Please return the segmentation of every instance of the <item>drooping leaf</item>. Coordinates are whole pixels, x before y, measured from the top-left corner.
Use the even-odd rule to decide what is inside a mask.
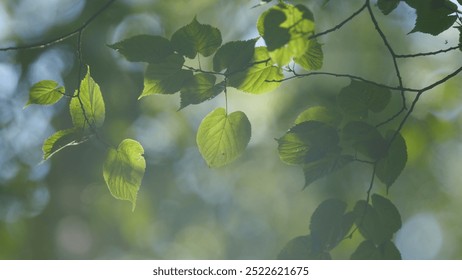
[[[282,71],[279,67],[272,65],[267,51],[265,47],[257,47],[255,50],[254,57],[249,68],[242,71],[236,72],[228,77],[228,85],[245,92],[256,94],[265,93],[273,90],[280,86],[280,80],[284,78]]]
[[[165,38],[160,36],[146,35],[138,35],[116,43],[108,46],[111,48],[119,52],[129,61],[134,62],[138,62],[157,63],[163,60],[167,57],[173,54],[174,50],[169,40]]]
[[[315,181],[328,175],[340,169],[345,166],[349,163],[353,161],[353,157],[348,155],[342,155],[335,153],[327,155],[319,160],[307,163],[302,166],[304,172],[305,182],[304,189],[309,185]]]
[[[369,111],[377,113],[383,110],[388,105],[391,98],[391,92],[387,89],[376,86],[368,83],[352,80],[349,86],[342,89],[337,98],[339,107],[347,114],[359,119],[363,119],[367,118]]]
[[[389,230],[394,233],[398,231],[401,227],[402,223],[401,221],[401,217],[398,210],[394,204],[389,200],[377,194],[372,194],[372,204],[384,226]]]
[[[144,86],[143,91],[139,98],[140,98],[154,94],[172,94],[178,92],[188,80],[193,78],[193,72],[190,70],[181,69],[185,61],[181,55],[175,54],[165,58],[163,62],[149,64],[146,71],[144,79]]]
[[[75,93],[73,98],[70,103],[70,113],[74,127],[87,131],[91,128],[98,128],[103,125],[105,117],[105,105],[99,85],[95,82],[91,76],[89,67],[87,67],[87,73],[80,85],[80,90]]]
[[[453,15],[457,10],[457,5],[452,2],[448,0],[404,0],[407,4],[416,10],[417,17],[415,26],[411,32],[421,32],[430,34],[435,36],[450,28],[454,24],[457,19],[457,15]]]
[[[65,92],[64,87],[60,86],[56,81],[48,80],[43,80],[34,84],[31,88],[29,92],[29,98],[27,103],[24,108],[31,104],[50,105],[55,103],[59,101],[63,96]]]
[[[335,247],[344,237],[353,224],[354,220],[352,215],[345,216],[346,203],[337,199],[329,199],[322,202],[316,209],[311,218],[310,226],[312,246],[311,246],[313,253],[319,253],[329,251]]]
[[[341,117],[336,111],[323,106],[314,106],[307,109],[298,115],[295,121],[295,124],[299,124],[303,122],[312,121],[318,121],[329,125],[335,127],[339,125],[341,120]]]
[[[387,15],[397,8],[397,7],[401,1],[402,0],[378,0],[377,5],[384,15]]]
[[[251,134],[251,125],[246,115],[240,111],[234,112],[228,115],[227,114],[224,108],[217,108],[217,109],[208,114],[202,121],[198,129],[196,141],[201,155],[210,167],[218,167],[223,166],[231,162],[242,154],[250,140]]]
[[[192,59],[199,53],[206,57],[212,55],[222,43],[222,39],[220,31],[216,28],[209,25],[199,23],[195,17],[192,22],[176,31],[172,36],[171,41],[174,49],[179,53],[187,57]]]
[[[314,19],[313,15],[309,9],[302,5],[295,5],[279,3],[262,14],[258,19],[257,26],[259,33],[264,39],[269,51],[270,56],[274,62],[281,66],[287,65],[293,57],[300,57],[304,55],[308,49],[309,43],[308,36],[314,33]]]
[[[327,252],[316,253],[312,251],[311,246],[311,238],[309,234],[305,236],[300,236],[293,239],[288,242],[278,255],[276,259],[283,260],[330,260],[331,258],[330,254]]]
[[[181,104],[180,109],[181,109],[191,104],[198,104],[211,99],[215,97],[219,94],[224,91],[225,86],[224,82],[218,83],[220,84],[215,84],[216,80],[216,76],[211,74],[203,73],[198,73],[184,83],[181,89]]]
[[[43,152],[43,159],[46,160],[50,158],[55,154],[65,148],[71,146],[77,145],[85,142],[88,138],[84,137],[81,130],[74,128],[62,130],[56,132],[44,141],[42,148]]]
[[[219,72],[225,69],[227,69],[226,73],[232,73],[245,70],[249,65],[251,63],[254,56],[255,46],[257,39],[253,39],[245,41],[235,41],[229,42],[220,47],[213,57],[213,67],[214,71]]]
[[[382,182],[386,184],[387,189],[392,185],[399,176],[403,170],[406,164],[407,160],[407,148],[406,143],[404,139],[399,132],[390,145],[388,150],[385,156],[378,161],[376,169],[376,175]],[[387,134],[387,141],[390,141],[393,136],[395,132],[392,131]]]
[[[351,256],[351,260],[401,260],[401,255],[399,251],[396,247],[392,242],[388,240],[378,246],[376,246],[371,240],[366,240],[362,242]]]
[[[278,139],[278,148],[280,159],[287,164],[302,164],[318,160],[325,156],[329,152],[338,150],[339,137],[336,129],[324,123],[317,121],[308,121],[296,125],[292,128],[282,137]]]
[[[355,223],[358,227],[361,234],[365,239],[370,240],[376,245],[382,244],[384,242],[391,239],[394,232],[384,224],[380,217],[375,208],[368,204],[363,200],[357,202],[354,208],[353,212],[355,213],[356,219]]]
[[[346,142],[350,143],[353,148],[357,151],[366,156],[372,159],[378,159],[384,156],[386,152],[387,143],[383,137],[375,127],[363,122],[357,121],[347,123],[343,129],[343,137]]]
[[[117,149],[111,148],[109,151],[103,166],[103,177],[111,193],[115,198],[132,202],[132,210],[134,210],[136,205],[137,194],[140,187],[145,170],[146,164],[143,156],[144,150],[140,143],[131,139],[124,139],[119,145]]]
[[[309,41],[309,44],[307,49],[305,53],[302,55],[298,57],[294,57],[294,61],[301,66],[306,70],[318,70],[322,68],[324,55],[322,49],[322,45],[316,40],[314,39]]]

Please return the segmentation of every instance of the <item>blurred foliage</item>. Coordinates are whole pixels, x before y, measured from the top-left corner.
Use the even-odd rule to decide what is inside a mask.
[[[29,89],[40,80],[54,80],[65,86],[67,92],[74,92],[79,84],[75,37],[43,49],[0,52],[0,259],[274,259],[288,243],[303,254],[298,245],[308,243],[307,231],[314,235],[309,217],[326,215],[317,206],[322,201],[341,206],[334,217],[341,217],[354,210],[355,202],[365,197],[370,181],[370,166],[355,162],[302,190],[305,178],[298,168],[285,165],[278,157],[278,142],[272,140],[285,134],[297,118],[311,118],[315,113],[299,115],[309,107],[335,108],[338,93],[350,85],[349,79],[314,76],[283,83],[279,88],[265,95],[251,95],[235,90],[228,90],[229,111],[243,110],[252,124],[252,137],[246,151],[237,161],[218,169],[208,169],[195,144],[195,134],[202,119],[211,111],[225,102],[221,96],[201,104],[188,106],[178,112],[180,97],[158,95],[137,100],[143,90],[144,64],[127,62],[121,55],[107,47],[135,35],[147,34],[170,38],[176,30],[191,23],[193,19],[219,28],[223,41],[248,40],[258,37],[256,22],[270,4],[252,8],[257,3],[248,0],[150,1],[119,0],[98,16],[82,35],[82,56],[103,93],[106,115],[102,133],[115,144],[126,138],[136,139],[143,145],[147,168],[138,196],[136,212],[131,212],[128,202],[114,200],[108,191],[102,176],[107,147],[94,139],[66,149],[42,163],[41,145],[48,136],[73,124],[65,97],[52,107],[27,106]],[[456,77],[424,94],[401,132],[407,145],[408,164],[387,195],[400,211],[403,225],[393,239],[403,258],[462,259],[462,229],[459,214],[462,194],[460,170],[461,147],[461,104],[458,94],[462,80]],[[0,48],[47,41],[77,28],[107,1],[64,0],[7,0],[0,3]],[[361,76],[387,84],[395,83],[396,75],[388,53],[367,16],[362,14],[337,31],[317,39],[324,55],[322,70]],[[449,29],[437,36],[408,32],[426,30],[428,26],[416,23],[422,14],[428,13],[428,6],[411,1],[386,6],[382,0],[374,11],[387,37],[399,53],[429,52],[459,45],[458,29]],[[399,60],[406,87],[419,88],[446,76],[459,66],[460,52],[446,52],[438,55]],[[327,30],[352,14],[364,1],[312,0],[292,2],[307,5],[313,13],[317,31]],[[327,256],[321,252],[321,257],[346,258],[378,254],[373,244],[356,234],[342,242]],[[399,94],[393,94],[385,111],[376,113],[369,100],[357,108],[352,108],[376,123],[395,113],[401,106]],[[382,246],[387,253],[384,257],[396,256],[396,249],[387,237]],[[326,227],[324,231],[343,238],[346,234],[336,226]],[[385,196],[387,186],[378,183],[373,190]],[[318,242],[330,248],[335,238]],[[397,121],[392,121],[385,128],[396,129]],[[212,65],[212,61],[204,58],[201,65]]]

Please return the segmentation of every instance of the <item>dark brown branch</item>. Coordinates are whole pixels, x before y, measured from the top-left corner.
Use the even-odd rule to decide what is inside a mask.
[[[449,48],[431,52],[427,52],[411,54],[405,54],[403,55],[395,54],[396,59],[397,58],[414,58],[424,56],[430,56],[439,54],[444,53],[455,50],[460,48],[460,45],[456,46],[454,46]]]

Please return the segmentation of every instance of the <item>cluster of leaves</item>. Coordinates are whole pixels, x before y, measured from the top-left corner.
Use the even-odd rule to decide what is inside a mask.
[[[343,239],[351,237],[354,231],[358,230],[365,239],[351,255],[351,259],[376,259],[380,260],[393,259],[401,259],[401,254],[391,240],[395,232],[401,228],[401,217],[396,207],[388,199],[376,194],[372,195],[372,205],[363,200],[358,201],[351,211],[346,212],[347,204],[341,200],[335,199],[329,199],[322,202],[316,209],[311,217],[309,228],[310,234],[297,237],[289,241],[279,254],[277,259],[331,259],[330,251],[334,249]],[[356,228],[352,231],[353,225]]]
[[[316,34],[314,16],[306,6],[288,4],[280,1],[260,15],[256,26],[265,46],[255,47],[259,38],[223,43],[221,33],[217,28],[201,23],[195,18],[187,25],[180,28],[169,39],[161,36],[140,35],[109,45],[129,61],[147,63],[144,79],[144,86],[139,98],[152,95],[181,93],[180,109],[205,102],[224,93],[225,106],[215,109],[205,116],[198,128],[196,140],[201,155],[210,167],[221,167],[233,161],[243,153],[251,139],[251,123],[243,111],[228,112],[227,97],[229,87],[251,94],[261,94],[275,90],[285,78],[285,73],[292,73],[296,77],[304,76],[295,73],[295,65],[309,72],[306,76],[323,67],[323,49],[317,38],[334,31],[363,11],[368,10],[373,23],[391,54],[400,86],[392,87],[375,83],[359,77],[331,74],[351,78],[350,84],[339,91],[336,102],[332,107],[312,106],[301,113],[287,132],[277,140],[280,159],[287,164],[301,166],[305,176],[305,187],[353,162],[360,162],[372,166],[372,177],[366,199],[358,201],[351,211],[346,212],[347,203],[332,198],[321,203],[311,217],[310,234],[292,239],[278,256],[282,259],[306,258],[331,259],[330,251],[357,230],[365,239],[351,256],[352,259],[400,259],[400,253],[391,240],[394,234],[402,226],[398,209],[387,199],[376,194],[370,195],[376,177],[389,189],[404,169],[407,159],[406,143],[400,132],[421,94],[458,74],[462,68],[422,90],[409,90],[417,93],[412,106],[396,129],[386,129],[384,125],[399,117],[406,109],[405,91],[396,61],[397,57],[375,19],[369,1],[345,21],[330,30]],[[53,81],[42,81],[32,86],[28,104],[52,105],[64,97],[70,98],[69,107],[73,128],[57,131],[43,143],[44,161],[66,147],[82,143],[94,136],[103,142],[99,130],[104,125],[105,107],[101,91],[97,83],[92,79],[89,68],[75,93],[67,94],[64,87]],[[141,144],[131,139],[125,139],[116,147],[107,144],[108,152],[103,168],[103,176],[112,195],[117,198],[131,201],[134,208],[146,166]],[[454,25],[460,14],[455,3],[448,0],[378,0],[377,5],[383,14],[389,15],[402,1],[415,10],[418,18],[412,31],[437,35]],[[399,113],[378,124],[371,122],[370,115],[381,113],[388,107],[392,94],[391,89],[400,90],[404,106]],[[208,59],[208,69],[202,68],[200,57]],[[195,58],[199,66],[193,67]]]
[[[277,140],[280,159],[287,164],[299,165],[303,168],[305,176],[305,187],[317,180],[335,171],[356,160],[375,165],[375,175],[385,184],[390,187],[403,170],[407,160],[407,151],[404,139],[398,131],[389,131],[384,134],[375,126],[366,122],[369,112],[378,113],[385,109],[391,98],[391,91],[366,83],[352,80],[350,84],[341,90],[337,98],[337,104],[340,110],[321,106],[314,106],[302,112],[297,118],[294,125],[287,133]]]
[[[87,72],[79,87],[72,96],[65,92],[65,88],[54,81],[48,80],[44,80],[37,83],[32,86],[29,93],[29,100],[26,106],[31,104],[48,105],[56,103],[64,96],[70,98],[69,107],[69,111],[71,116],[73,127],[68,129],[60,130],[56,132],[43,142],[43,157],[45,161],[58,152],[67,147],[77,145],[86,141],[93,136],[99,137],[97,130],[103,126],[105,118],[105,106],[102,94],[100,88],[90,75],[90,68],[87,66]],[[136,205],[136,198],[145,170],[145,161],[143,157],[143,147],[137,141],[130,139],[124,139],[117,148],[108,147],[109,151],[103,167],[103,177],[111,193],[115,198],[125,200],[131,201],[134,209]]]
[[[128,61],[148,63],[144,78],[144,87],[140,97],[158,94],[172,94],[180,92],[181,98],[180,110],[191,104],[202,103],[224,93],[226,98],[228,86],[252,94],[260,94],[274,90],[280,85],[279,80],[283,79],[283,67],[289,64],[292,60],[307,70],[319,69],[322,65],[323,52],[318,41],[308,39],[314,32],[314,19],[312,13],[305,6],[280,3],[262,14],[258,20],[257,28],[267,47],[255,47],[258,38],[242,41],[233,41],[223,44],[220,30],[207,24],[202,24],[195,18],[187,25],[180,28],[168,39],[160,36],[146,35],[135,36],[108,46],[120,52]],[[197,131],[197,143],[200,153],[210,167],[220,167],[233,161],[244,151],[251,138],[251,125],[244,111],[227,112],[227,108],[217,108],[205,116]],[[198,57],[212,57],[211,68],[206,70],[189,66],[187,62]]]

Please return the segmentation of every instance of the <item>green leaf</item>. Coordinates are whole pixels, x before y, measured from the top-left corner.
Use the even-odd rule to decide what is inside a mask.
[[[259,33],[264,39],[269,51],[270,56],[274,62],[281,66],[287,65],[293,57],[301,57],[306,53],[310,42],[308,39],[310,35],[314,34],[314,20],[313,15],[309,9],[302,5],[295,5],[280,3],[274,6],[262,14],[258,19],[257,26]]]
[[[329,199],[322,202],[316,209],[311,218],[310,228],[311,234],[312,244],[311,248],[314,253],[319,253],[331,250],[342,240],[352,225],[354,221],[351,217],[355,218],[351,215],[344,216],[344,213],[347,205],[343,201],[336,199]]]
[[[113,49],[121,53],[128,61],[135,62],[140,62],[157,63],[163,60],[167,57],[174,53],[173,48],[169,40],[165,38],[160,36],[144,35],[138,35],[108,46]]]
[[[392,238],[394,232],[389,228],[384,223],[381,219],[375,208],[368,204],[363,200],[357,202],[355,206],[353,211],[356,217],[356,224],[359,229],[359,231],[363,236],[366,239],[373,241],[374,244],[378,245],[383,243],[383,242]]]
[[[88,138],[84,137],[81,130],[74,128],[62,130],[56,132],[44,141],[42,149],[43,151],[43,159],[46,160],[48,159],[58,152],[67,147],[77,145],[85,142]]]
[[[206,57],[212,55],[222,43],[222,38],[219,29],[213,27],[209,25],[204,24],[200,24],[195,17],[191,23],[181,28],[175,32],[172,36],[171,41],[174,49],[179,53],[187,57],[192,59],[199,53]]]
[[[377,5],[384,15],[387,15],[397,8],[397,7],[401,1],[402,0],[378,0]]]
[[[457,15],[453,15],[457,10],[457,5],[452,2],[448,0],[404,0],[407,4],[416,10],[417,17],[415,27],[411,32],[421,32],[430,34],[435,36],[450,28],[454,24],[457,19]]]
[[[401,217],[398,210],[393,203],[389,200],[377,194],[372,194],[372,203],[373,207],[376,211],[382,223],[386,228],[394,233],[395,233],[402,227]]]
[[[343,137],[346,142],[350,143],[353,148],[357,151],[366,156],[372,159],[377,159],[381,158],[385,155],[386,151],[387,143],[380,133],[375,127],[363,122],[356,121],[346,124],[343,130]]]
[[[73,98],[70,103],[70,113],[74,127],[81,129],[85,131],[91,128],[98,128],[103,125],[105,117],[105,106],[101,91],[98,84],[92,79],[89,66],[87,68],[87,72],[85,78],[81,82],[80,87],[80,91],[75,93]]]
[[[349,163],[353,161],[353,157],[348,155],[342,155],[334,153],[329,155],[316,161],[307,163],[303,165],[304,176],[305,178],[305,182],[304,189],[309,185],[315,181],[328,175],[340,169],[345,166]]]
[[[305,236],[300,236],[293,239],[288,242],[278,255],[276,259],[283,260],[329,260],[332,258],[328,252],[314,253],[311,249],[311,238],[309,234]]]
[[[24,107],[25,108],[31,104],[50,105],[55,103],[59,101],[63,96],[66,90],[56,82],[51,80],[43,80],[34,84],[31,88],[29,92],[29,99],[27,103]]]
[[[229,42],[220,47],[216,53],[213,58],[213,68],[215,72],[219,72],[225,69],[227,69],[226,73],[232,73],[240,71],[244,71],[249,65],[251,63],[254,56],[256,39],[252,39],[245,41],[235,41]]]
[[[257,47],[255,50],[254,57],[249,68],[242,71],[236,72],[228,77],[228,85],[230,86],[248,93],[259,94],[271,91],[279,87],[281,83],[276,81],[278,81],[284,78],[282,71],[279,67],[273,66],[271,62],[267,51],[265,47]]]
[[[459,50],[462,51],[462,26],[457,26],[456,28],[458,29],[459,33]]]
[[[181,89],[181,104],[180,109],[181,109],[191,104],[198,104],[211,99],[215,97],[222,92],[225,88],[224,82],[218,83],[220,84],[215,84],[216,80],[216,76],[211,74],[204,73],[200,73],[195,75],[190,79],[186,81]]]
[[[294,62],[298,64],[304,68],[306,70],[318,70],[322,68],[324,55],[323,56],[322,45],[315,40],[314,39],[309,41],[309,43],[308,47],[306,51],[303,55],[294,58]]]
[[[287,164],[303,164],[309,162],[318,160],[325,156],[329,152],[338,150],[339,137],[336,129],[324,123],[317,121],[308,121],[296,125],[287,132],[284,136],[277,140],[280,159]]]
[[[371,240],[366,240],[362,242],[351,256],[351,260],[401,260],[401,255],[399,251],[393,243],[393,242],[387,240],[382,245],[376,246]]]
[[[347,114],[360,119],[364,119],[368,117],[368,112],[371,111],[377,113],[382,111],[389,104],[391,97],[391,92],[387,89],[376,86],[368,83],[352,80],[349,86],[342,89],[338,96],[338,106]]]
[[[210,167],[218,167],[223,166],[231,162],[239,156],[245,149],[250,140],[251,134],[251,125],[246,115],[242,112],[238,111],[227,115],[227,114],[224,108],[218,108],[210,113],[204,118],[199,127],[196,140],[201,154],[204,159]]]
[[[172,94],[178,92],[188,80],[193,78],[193,72],[190,70],[184,70],[182,67],[185,61],[181,55],[175,54],[165,58],[163,62],[149,64],[146,71],[144,79],[144,86],[143,91],[139,98],[140,98],[154,94]]]
[[[392,143],[391,143],[385,156],[378,161],[376,169],[376,174],[379,179],[387,186],[387,189],[392,185],[399,176],[403,170],[406,164],[407,160],[407,148],[406,143],[404,139],[399,132]],[[392,131],[387,134],[387,142],[391,140],[395,133],[396,132]]]
[[[341,121],[341,116],[335,111],[326,107],[322,106],[313,106],[300,113],[296,119],[294,124],[299,124],[303,122],[312,121],[318,121],[329,125],[335,127],[339,125]]]
[[[146,164],[143,156],[144,150],[140,143],[131,139],[124,139],[119,145],[117,149],[111,148],[109,151],[103,166],[103,177],[111,193],[115,198],[132,202],[132,210],[134,210],[136,205],[137,194],[140,187],[145,170]]]

